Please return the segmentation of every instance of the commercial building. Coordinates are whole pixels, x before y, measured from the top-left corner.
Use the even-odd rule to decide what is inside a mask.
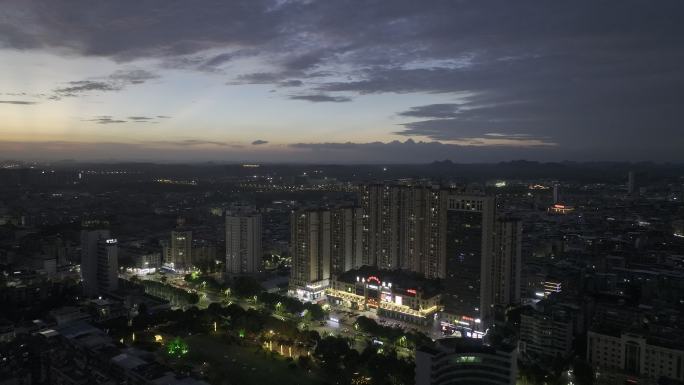
[[[663,378],[676,381],[684,381],[684,340],[682,335],[656,335],[640,332],[627,332],[612,328],[591,329],[587,336],[587,359],[594,367],[597,377],[597,384],[605,385],[632,383],[637,384],[656,384],[658,380]]]
[[[171,234],[171,246],[169,252],[169,259],[167,263],[172,269],[180,271],[190,270],[192,263],[192,231],[174,230]]]
[[[111,237],[109,230],[83,230],[81,233],[81,276],[83,284],[84,294],[87,296],[96,296],[107,292],[111,292],[118,289],[118,244],[117,240]]]
[[[352,309],[365,311],[373,309],[381,316],[415,324],[427,325],[432,323],[435,314],[441,309],[440,302],[441,285],[439,281],[427,279],[415,273],[405,272],[398,270],[383,270],[368,266],[364,266],[333,277],[330,287],[326,291],[327,298],[331,302]]]
[[[478,384],[497,385],[511,385],[515,384],[517,373],[516,352],[513,347],[496,347],[485,345],[479,340],[464,338],[450,338],[437,341],[436,346],[416,349],[416,385]]]
[[[444,305],[451,318],[467,319],[471,329],[480,328],[485,324],[475,325],[474,320],[491,318],[493,304],[507,304],[516,302],[519,297],[520,263],[520,223],[511,219],[502,221],[499,233],[504,237],[496,249],[496,206],[494,197],[474,194],[464,194],[460,191],[435,186],[375,184],[363,186],[361,192],[361,203],[364,215],[363,220],[364,241],[362,264],[388,270],[397,269],[418,273],[427,278],[444,279]]]
[[[230,275],[243,274],[252,274],[260,271],[262,263],[262,219],[260,214],[256,212],[235,211],[226,213],[226,234],[225,238],[226,248],[225,255],[226,273]]]

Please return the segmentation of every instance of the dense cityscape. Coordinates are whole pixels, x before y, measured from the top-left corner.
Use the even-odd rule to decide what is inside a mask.
[[[441,384],[456,380],[464,384],[677,384],[684,380],[684,168],[649,164],[606,164],[510,162],[497,165],[459,165],[448,162],[410,166],[75,164],[71,162],[48,164],[7,161],[0,170],[1,362],[2,384],[263,384],[274,377],[291,384]]]
[[[0,0],[0,385],[684,385],[684,0]]]

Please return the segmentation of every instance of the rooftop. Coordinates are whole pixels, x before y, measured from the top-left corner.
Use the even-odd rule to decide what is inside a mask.
[[[393,289],[411,289],[423,292],[423,296],[430,297],[441,293],[442,289],[441,283],[437,280],[429,279],[423,277],[416,273],[397,270],[384,270],[369,266],[363,266],[357,269],[350,270],[338,276],[337,280],[350,283],[356,282],[358,276],[367,279],[374,276],[382,282],[391,283]]]

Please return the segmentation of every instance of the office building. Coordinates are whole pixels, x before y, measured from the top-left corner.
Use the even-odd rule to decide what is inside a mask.
[[[498,347],[484,345],[481,340],[465,338],[450,338],[437,341],[435,347],[424,347],[417,349],[415,362],[416,366],[416,385],[478,384],[497,385],[511,385],[515,384],[517,373],[516,351],[512,346]]]
[[[192,231],[174,230],[171,234],[171,243],[169,253],[169,259],[166,263],[175,270],[182,271],[190,270],[192,266]]]
[[[253,274],[261,271],[262,257],[262,219],[260,214],[256,212],[236,211],[226,213],[226,233],[225,240],[226,246],[225,255],[226,273],[230,275],[247,274]]]
[[[118,289],[118,247],[117,240],[111,237],[109,230],[83,230],[81,233],[81,274],[83,285],[84,295],[91,297],[114,291]]]
[[[521,294],[522,235],[522,224],[520,219],[508,216],[497,219],[495,227],[495,242],[494,263],[492,271],[493,276],[491,281],[493,285],[492,296],[492,303],[498,306],[504,307],[520,302]]]
[[[447,210],[447,231],[445,293],[443,300],[445,310],[454,320],[458,319],[458,324],[470,329],[482,329],[487,322],[474,322],[481,320],[486,320],[491,316],[495,287],[494,277],[495,233],[496,210],[494,197],[482,196],[469,196],[453,194],[449,196]]]

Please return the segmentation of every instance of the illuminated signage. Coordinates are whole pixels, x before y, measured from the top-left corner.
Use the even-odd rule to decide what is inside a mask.
[[[374,276],[369,276],[367,279],[368,282],[374,281],[379,285],[381,285],[381,281],[378,277]]]
[[[406,293],[411,294],[415,296],[417,293],[415,289],[408,289],[407,288]]]
[[[117,243],[117,239],[107,239],[105,242],[108,244],[113,244]]]

